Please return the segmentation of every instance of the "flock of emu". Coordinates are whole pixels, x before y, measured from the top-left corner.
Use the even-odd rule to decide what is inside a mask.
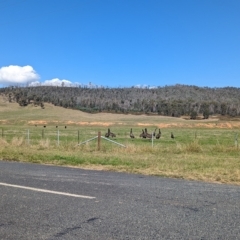
[[[160,139],[161,135],[161,131],[160,128],[158,133],[156,133],[157,128],[155,129],[153,133],[149,133],[147,132],[147,128],[144,129],[146,130],[142,129],[142,133],[139,136],[140,138],[151,139],[154,137],[157,139]],[[114,138],[115,136],[116,138],[116,134],[112,133],[110,130],[110,128],[108,128],[108,130],[106,134],[105,133],[105,137],[109,138],[110,137]],[[131,127],[130,134],[130,138],[135,138],[135,134],[134,136],[133,132]],[[174,135],[171,131],[171,138],[174,139]]]

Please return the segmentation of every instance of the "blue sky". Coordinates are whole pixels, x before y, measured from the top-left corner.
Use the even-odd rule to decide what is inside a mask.
[[[89,84],[110,87],[153,86],[161,86],[179,84],[214,87],[223,87],[227,86],[240,87],[240,0],[67,0],[0,0],[0,86],[12,83],[36,82],[47,83],[61,82],[77,84]]]

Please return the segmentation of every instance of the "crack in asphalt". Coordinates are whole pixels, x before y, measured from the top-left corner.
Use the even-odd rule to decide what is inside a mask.
[[[11,221],[6,223],[2,223],[1,222],[0,227],[11,226],[9,225],[14,225],[14,222]]]
[[[80,229],[81,229],[81,224],[80,226],[70,227],[72,228],[67,228],[64,230],[54,235],[54,237],[57,237],[55,238],[60,237],[61,237],[69,233],[70,232]]]
[[[93,218],[91,218],[87,220],[87,223],[100,219],[95,217]]]
[[[82,228],[82,224],[86,223],[90,223],[95,221],[101,218],[94,217],[89,219],[88,219],[80,224],[80,225],[72,227],[69,227],[62,231],[54,235],[54,238],[62,237],[67,234],[71,232]]]

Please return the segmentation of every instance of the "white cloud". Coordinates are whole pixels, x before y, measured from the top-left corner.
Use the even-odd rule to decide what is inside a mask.
[[[40,77],[32,67],[28,65],[23,67],[15,65],[12,65],[8,66],[0,68],[0,84],[21,84],[33,82],[37,81]]]
[[[136,88],[152,89],[158,88],[156,86],[152,86],[144,84],[145,85],[141,85],[140,84],[133,86]]]
[[[71,81],[63,79],[64,80],[60,80],[59,78],[55,78],[50,80],[46,80],[43,82],[38,82],[40,81],[33,82],[28,86],[56,86],[63,87],[61,86],[68,87],[75,87],[80,84],[74,83],[71,82]]]

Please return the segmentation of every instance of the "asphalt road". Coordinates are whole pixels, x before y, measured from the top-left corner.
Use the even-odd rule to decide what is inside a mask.
[[[99,171],[83,170],[75,168],[60,167],[32,164],[0,161],[0,239],[49,239],[78,239],[85,240],[132,239],[240,239],[240,187],[227,185],[213,184],[156,177]]]

